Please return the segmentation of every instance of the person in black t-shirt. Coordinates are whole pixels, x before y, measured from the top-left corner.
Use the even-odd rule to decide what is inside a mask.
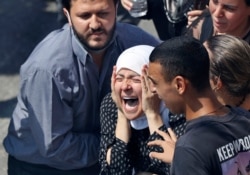
[[[180,36],[166,41],[155,48],[150,55],[150,61],[148,69],[148,78],[151,84],[150,88],[151,92],[156,93],[163,100],[170,111],[176,114],[184,113],[187,121],[186,131],[176,142],[174,155],[171,168],[171,174],[178,175],[197,175],[208,175],[212,174],[221,175],[228,175],[233,172],[235,174],[238,172],[245,173],[250,159],[250,149],[249,145],[250,137],[250,113],[242,109],[223,105],[218,100],[210,85],[209,78],[209,57],[205,47],[196,39],[186,36]],[[167,154],[163,143],[155,143],[150,145],[160,145],[164,150],[160,155]],[[163,137],[166,143],[168,138]]]

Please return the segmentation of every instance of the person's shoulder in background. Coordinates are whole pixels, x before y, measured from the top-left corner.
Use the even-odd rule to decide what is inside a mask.
[[[139,27],[130,24],[117,22],[116,28],[116,32],[117,38],[119,41],[119,43],[123,43],[124,46],[126,46],[126,48],[131,47],[135,45],[139,45],[143,44],[147,45],[156,46],[163,41],[159,40],[161,39],[155,37],[149,33]]]

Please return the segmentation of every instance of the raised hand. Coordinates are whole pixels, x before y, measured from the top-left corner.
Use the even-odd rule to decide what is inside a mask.
[[[147,66],[144,66],[142,70],[141,83],[142,81],[142,108],[144,112],[147,116],[147,114],[155,113],[159,113],[160,105],[161,101],[156,93],[153,93],[150,89],[150,83],[147,77]]]
[[[149,129],[151,134],[164,124],[160,115],[160,107],[161,101],[156,93],[153,93],[150,89],[149,81],[147,75],[147,65],[145,65],[142,70],[141,83],[142,81],[142,108],[145,114],[148,121]]]
[[[203,11],[204,10],[192,10],[187,13],[188,21],[186,28],[187,27],[188,28],[197,18],[198,20],[198,17],[202,15]]]
[[[121,103],[122,105],[121,100],[121,99],[118,93],[114,91],[115,87],[114,89],[116,78],[116,66],[113,66],[113,70],[111,78],[111,94],[112,98],[116,105],[119,111],[120,109],[121,113],[122,111]]]

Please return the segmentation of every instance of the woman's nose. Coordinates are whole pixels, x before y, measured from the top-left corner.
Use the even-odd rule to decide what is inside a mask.
[[[219,17],[223,16],[223,10],[221,6],[217,6],[213,14],[214,14],[215,17]]]
[[[131,81],[129,80],[124,80],[122,84],[122,90],[124,90],[131,89],[132,85],[131,87]]]

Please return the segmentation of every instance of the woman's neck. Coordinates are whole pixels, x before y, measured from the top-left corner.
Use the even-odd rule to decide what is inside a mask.
[[[250,110],[250,94],[246,95],[245,99],[239,107],[241,107],[247,110]]]
[[[250,110],[250,94],[248,95],[239,97],[229,96],[224,96],[223,99],[223,104],[228,105],[234,107],[239,107],[243,108],[247,110]]]
[[[238,36],[241,38],[243,38],[249,33],[250,29],[250,19],[248,19],[248,20],[245,25],[245,26],[242,25],[241,33],[240,31],[238,34]],[[237,36],[237,32],[236,35],[234,36]]]

